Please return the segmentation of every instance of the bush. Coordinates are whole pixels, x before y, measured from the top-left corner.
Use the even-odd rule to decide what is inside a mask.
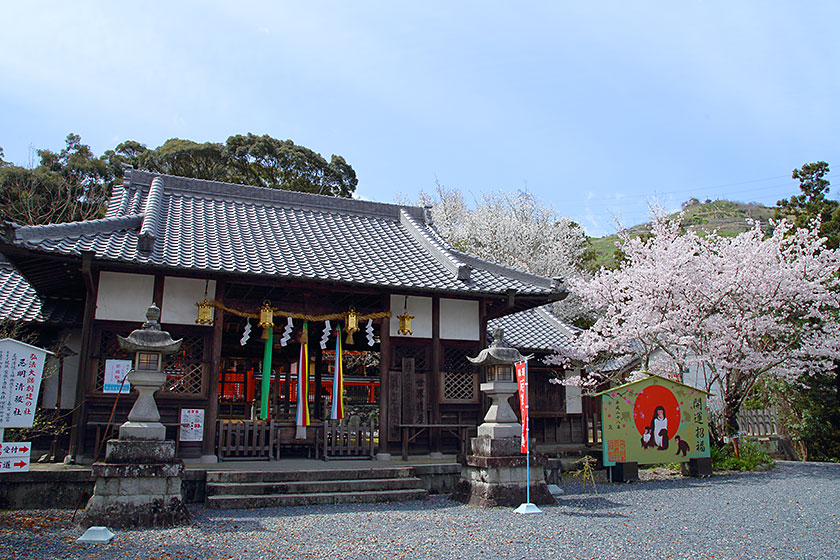
[[[735,456],[733,447],[731,443],[720,447],[712,446],[711,451],[712,466],[714,471],[724,470],[747,471],[755,470],[759,465],[768,464],[773,464],[773,459],[755,444],[747,440],[741,439],[739,447],[740,457]]]

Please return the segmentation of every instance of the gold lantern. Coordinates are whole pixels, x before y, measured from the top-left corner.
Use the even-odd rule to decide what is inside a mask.
[[[396,316],[399,320],[399,325],[398,334],[403,335],[409,335],[413,334],[411,324],[411,320],[416,317],[407,313],[407,309],[402,315]]]
[[[213,324],[213,307],[211,303],[205,298],[203,301],[195,303],[198,308],[198,317],[195,322],[201,325],[208,325]]]
[[[205,290],[203,302],[197,302],[196,305],[198,308],[198,316],[195,322],[201,325],[208,325],[213,323],[213,316],[212,305],[210,301],[208,301],[208,294],[209,280],[205,280]]]
[[[358,314],[352,306],[346,316],[347,317],[345,330],[347,333],[346,344],[354,344],[353,335],[354,333],[359,331],[358,322]]]
[[[260,318],[258,326],[263,328],[261,339],[268,340],[268,329],[274,327],[273,320],[273,309],[271,306],[270,301],[265,300],[260,308]]]

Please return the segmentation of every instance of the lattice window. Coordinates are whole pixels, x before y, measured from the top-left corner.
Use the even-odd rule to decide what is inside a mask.
[[[392,355],[392,368],[399,370],[402,366],[402,358],[413,358],[415,361],[415,371],[428,371],[427,348],[425,345],[394,345]]]
[[[163,393],[194,394],[200,394],[202,390],[202,379],[205,368],[204,359],[205,336],[185,336],[179,351],[174,354],[166,356],[164,360],[164,372],[166,376],[166,381],[162,389]]]
[[[102,392],[104,387],[105,371],[105,364],[106,360],[132,360],[133,356],[123,351],[120,347],[117,336],[119,334],[124,334],[123,330],[109,329],[104,329],[100,331],[99,337],[98,354],[93,357],[97,359],[95,388],[97,392]]]
[[[478,388],[478,372],[476,367],[465,358],[470,352],[470,348],[462,346],[453,346],[443,345],[441,372],[442,379],[441,388],[441,402],[474,403],[479,401]]]

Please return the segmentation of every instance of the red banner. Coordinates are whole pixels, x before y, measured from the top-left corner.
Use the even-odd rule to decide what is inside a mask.
[[[522,427],[521,448],[521,453],[528,453],[528,413],[527,390],[527,361],[516,363],[515,368],[517,381],[520,404],[520,415]]]

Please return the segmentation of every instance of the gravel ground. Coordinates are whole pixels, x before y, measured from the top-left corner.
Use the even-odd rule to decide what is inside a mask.
[[[71,523],[72,512],[60,510],[0,512],[0,559],[90,558],[123,560],[140,559],[385,559],[590,558],[597,559],[734,558],[833,560],[840,558],[840,464],[798,463],[782,462],[772,471],[711,477],[707,479],[668,479],[626,484],[598,484],[598,494],[582,493],[579,483],[566,483],[559,505],[544,508],[544,515],[519,516],[507,509],[484,510],[447,501],[446,496],[433,496],[429,500],[382,505],[366,504],[244,510],[213,510],[194,506],[192,525],[173,529],[119,531],[109,545],[77,545],[74,541],[82,532]]]

